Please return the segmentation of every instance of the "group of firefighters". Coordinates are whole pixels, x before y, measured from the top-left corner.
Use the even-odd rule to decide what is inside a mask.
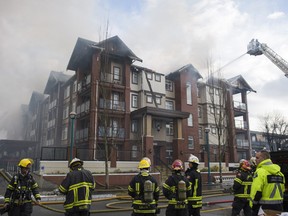
[[[283,198],[285,179],[278,165],[272,163],[269,152],[264,151],[257,152],[255,160],[249,161],[242,159],[233,184],[234,198],[232,206],[232,216],[238,215],[243,208],[244,216],[256,216],[262,214],[264,210],[275,210],[281,212],[283,209]],[[162,190],[163,194],[168,200],[168,205],[166,209],[166,216],[200,216],[200,210],[202,207],[202,180],[200,170],[198,169],[199,159],[195,156],[191,154],[188,159],[189,167],[184,173],[184,165],[182,161],[178,159],[172,163],[172,173],[162,185]],[[95,187],[95,181],[91,172],[83,168],[83,161],[75,157],[69,164],[70,171],[62,182],[59,187],[59,192],[66,195],[64,206],[66,216],[89,216],[90,212],[92,193]],[[1,213],[8,212],[8,216],[30,216],[32,213],[32,194],[38,204],[41,198],[38,189],[38,185],[30,173],[32,162],[30,159],[22,159],[19,163],[19,172],[13,176],[7,188],[4,198],[5,203]],[[133,198],[132,205],[133,209],[132,216],[154,216],[160,212],[158,205],[160,190],[158,182],[150,173],[151,162],[149,158],[145,157],[139,162],[138,167],[140,171],[137,175],[133,177],[128,187],[128,194]]]

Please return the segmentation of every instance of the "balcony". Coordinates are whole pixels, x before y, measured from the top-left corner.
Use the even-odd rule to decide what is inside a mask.
[[[115,74],[101,72],[101,74],[100,78],[102,82],[112,83],[120,85],[123,85],[123,80],[122,76],[116,75],[118,76],[114,75]]]
[[[125,111],[125,102],[109,100],[106,100],[102,98],[100,98],[99,104],[99,108],[103,109],[107,109],[121,111]]]
[[[106,127],[106,128],[103,126],[99,126],[98,131],[98,136],[101,137],[118,138],[122,138],[122,140],[125,136],[125,130],[124,128],[114,127],[115,128],[111,127]]]
[[[235,128],[238,129],[247,130],[248,129],[248,125],[246,121],[239,120],[235,120]]]
[[[240,149],[249,149],[249,144],[248,140],[240,139],[238,139],[236,140],[237,144],[237,148]]]

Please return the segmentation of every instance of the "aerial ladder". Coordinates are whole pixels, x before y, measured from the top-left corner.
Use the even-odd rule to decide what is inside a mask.
[[[271,60],[279,69],[283,71],[286,77],[288,78],[288,64],[286,60],[285,60],[269,47],[265,43],[261,43],[256,39],[252,39],[249,43],[247,47],[247,53],[255,56],[264,54],[267,58]]]

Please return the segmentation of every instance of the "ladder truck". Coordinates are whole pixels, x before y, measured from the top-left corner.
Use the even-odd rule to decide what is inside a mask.
[[[285,60],[269,47],[265,43],[261,43],[256,39],[252,39],[249,43],[247,47],[247,53],[255,56],[264,54],[267,58],[271,60],[279,69],[283,71],[286,77],[288,78],[288,64],[286,60]]]

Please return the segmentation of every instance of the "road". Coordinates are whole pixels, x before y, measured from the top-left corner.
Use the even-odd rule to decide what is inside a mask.
[[[122,197],[110,197],[99,199],[98,201],[94,202],[91,208],[91,215],[103,216],[107,216],[117,212],[117,216],[124,216],[131,215],[131,210],[128,211],[124,210],[131,207],[131,202],[128,198]],[[204,196],[203,202],[205,206],[204,205],[201,212],[201,216],[213,216],[220,215],[225,216],[231,215],[231,202],[228,202],[233,199],[233,195],[227,194],[217,194]],[[34,206],[34,210],[32,216],[49,216],[53,215],[54,216],[63,215],[65,214],[60,212],[63,211],[63,206],[62,202],[58,204],[55,200],[52,205],[45,205],[48,203],[44,201],[45,206],[52,209],[57,211],[57,212],[49,210],[39,206]],[[161,211],[159,216],[165,216],[165,206],[167,205],[167,201],[164,198],[159,204]],[[207,205],[208,202],[211,205]]]

